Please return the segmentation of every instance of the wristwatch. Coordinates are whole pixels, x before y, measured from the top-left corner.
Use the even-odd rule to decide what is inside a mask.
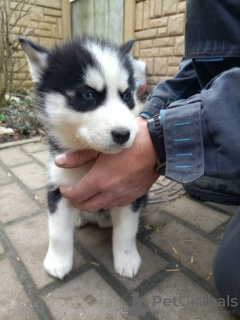
[[[152,142],[156,151],[158,157],[158,161],[155,169],[156,173],[160,174],[164,174],[165,173],[166,155],[164,141],[163,127],[161,121],[161,115],[158,114],[147,120],[148,128]]]

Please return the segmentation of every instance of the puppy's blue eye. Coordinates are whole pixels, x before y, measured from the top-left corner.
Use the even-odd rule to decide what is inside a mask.
[[[94,99],[94,94],[91,92],[86,92],[82,94],[82,96],[84,99],[89,101],[90,100]]]
[[[123,98],[125,101],[129,100],[131,96],[130,92],[124,92],[123,97]]]

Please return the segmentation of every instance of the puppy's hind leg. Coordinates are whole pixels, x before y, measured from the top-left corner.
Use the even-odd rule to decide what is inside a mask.
[[[69,201],[61,196],[59,189],[57,189],[48,191],[48,204],[50,213],[49,216],[49,246],[48,251],[46,257],[44,261],[44,266],[47,272],[51,275],[58,278],[62,279],[72,269],[73,261],[73,243],[74,229],[78,212],[79,210],[74,208],[69,205]]]
[[[139,210],[133,211],[133,205],[129,205],[125,207],[118,207],[111,209],[111,214],[113,225],[113,245],[114,265],[116,273],[122,276],[129,278],[133,278],[137,273],[140,267],[141,263],[141,258],[137,250],[136,243],[136,236],[138,228]]]

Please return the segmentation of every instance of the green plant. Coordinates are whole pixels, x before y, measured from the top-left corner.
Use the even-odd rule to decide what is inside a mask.
[[[2,113],[4,117],[4,121],[6,121],[7,126],[11,128],[17,133],[24,136],[31,136],[37,134],[39,129],[43,128],[43,126],[38,117],[36,109],[32,104],[25,100],[26,101],[15,102],[11,101],[11,102],[12,103],[7,106],[1,108],[1,113]]]
[[[28,4],[28,0],[20,0],[17,2],[12,2],[11,6],[11,0],[0,0],[0,105],[6,104],[10,101],[11,97],[11,92],[13,91],[14,77],[14,72],[17,68],[19,73],[24,66],[18,68],[20,59],[19,53],[20,49],[18,38],[20,36],[26,37],[34,32],[34,29],[24,28],[22,24],[23,19],[29,14],[31,10]],[[22,82],[26,79],[20,79],[19,86]],[[6,99],[6,93],[8,93],[8,97]]]

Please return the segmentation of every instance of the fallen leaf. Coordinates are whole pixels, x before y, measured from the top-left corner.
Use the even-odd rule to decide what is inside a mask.
[[[173,247],[172,248],[173,252],[177,255],[179,255],[177,250]]]
[[[144,225],[142,226],[148,231],[149,231],[153,228],[151,226],[147,225],[146,226]]]
[[[95,262],[91,261],[89,261],[92,265],[99,266],[99,264]]]
[[[156,232],[159,233],[160,229],[165,225],[163,224],[159,225],[161,226],[156,227]]]
[[[166,272],[175,272],[180,271],[180,269],[167,269]]]
[[[210,272],[206,274],[208,275],[207,280],[210,280],[213,275],[213,274],[214,273]]]

